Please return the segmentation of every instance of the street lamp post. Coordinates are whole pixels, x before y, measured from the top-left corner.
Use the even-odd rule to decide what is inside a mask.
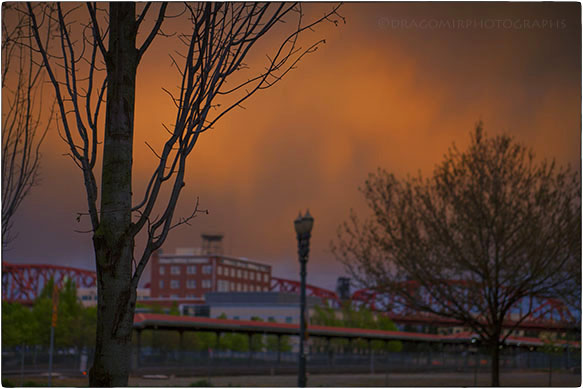
[[[300,264],[301,289],[300,292],[300,343],[299,358],[298,381],[298,387],[306,387],[307,383],[306,372],[306,357],[305,352],[306,330],[307,323],[306,316],[306,265],[308,260],[309,248],[309,242],[314,220],[307,210],[306,213],[302,218],[301,211],[298,217],[294,222],[298,243],[298,252]]]

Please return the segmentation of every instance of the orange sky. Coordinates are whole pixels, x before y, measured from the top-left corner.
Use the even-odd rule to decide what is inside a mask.
[[[357,188],[378,165],[399,174],[429,173],[453,142],[463,148],[476,121],[483,120],[488,134],[507,132],[534,149],[539,157],[555,157],[562,163],[580,164],[581,136],[581,74],[580,5],[576,3],[514,3],[366,4],[348,3],[341,12],[348,22],[337,27],[323,26],[307,37],[311,39],[324,37],[328,42],[316,53],[309,56],[277,86],[251,98],[243,110],[234,111],[200,139],[190,159],[186,181],[177,215],[188,215],[197,195],[209,215],[196,218],[192,226],[174,230],[164,246],[164,250],[200,245],[200,232],[224,232],[226,252],[272,264],[276,276],[298,278],[295,236],[292,223],[298,211],[308,207],[315,218],[308,281],[330,288],[343,271],[327,249],[338,225],[346,218],[351,207],[366,213],[364,202]],[[56,263],[92,268],[93,257],[90,236],[72,232],[85,227],[76,222],[76,213],[86,209],[80,171],[63,155],[67,148],[52,129],[43,148],[42,182],[23,203],[14,225],[18,236],[3,258],[16,262]],[[135,184],[137,194],[150,174],[154,161],[144,141],[159,145],[165,132],[159,123],[172,123],[172,105],[161,87],[173,87],[174,74],[167,53],[171,40],[158,39],[140,66],[136,101]],[[476,20],[478,26],[463,28],[421,28],[423,22]],[[518,21],[515,27],[505,28],[501,21]],[[253,64],[264,58],[262,52],[250,59]]]

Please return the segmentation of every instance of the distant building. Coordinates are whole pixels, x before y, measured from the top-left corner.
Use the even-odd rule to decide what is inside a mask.
[[[350,299],[351,295],[350,290],[350,278],[344,277],[338,277],[337,281],[336,292],[339,297],[342,301],[346,301]]]
[[[77,288],[77,297],[79,301],[81,301],[82,305],[86,307],[93,306],[97,305],[98,298],[97,293],[97,287],[93,287],[89,288]],[[144,288],[137,288],[137,302],[145,302],[149,301],[150,297],[150,289]]]
[[[222,254],[222,235],[211,235],[203,234],[203,249],[179,249],[173,254],[167,254],[160,251],[154,253],[151,259],[151,274],[150,289],[151,298],[156,299],[164,298],[171,299],[192,299],[201,298],[208,292],[266,292],[270,289],[271,275],[271,266],[248,260],[244,258],[229,257]]]
[[[259,318],[264,321],[272,321],[280,323],[299,323],[300,309],[300,296],[294,293],[274,292],[257,292],[253,293],[237,292],[210,292],[205,295],[205,301],[204,305],[194,305],[184,304],[180,306],[180,313],[191,316],[201,316],[215,318],[225,315],[227,319],[240,320],[250,320],[255,317]],[[311,296],[307,296],[306,300],[308,317],[312,316],[315,306],[322,304],[321,298]]]

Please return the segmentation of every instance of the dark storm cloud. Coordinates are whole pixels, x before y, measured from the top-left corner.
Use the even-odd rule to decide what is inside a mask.
[[[202,137],[190,161],[187,174],[187,184],[180,203],[179,214],[188,215],[197,195],[211,214],[197,218],[192,227],[175,230],[163,249],[200,245],[199,234],[205,231],[224,232],[229,253],[272,263],[276,275],[297,278],[295,238],[292,223],[299,209],[309,207],[316,220],[313,234],[310,281],[330,287],[342,271],[327,250],[337,225],[347,217],[349,209],[366,210],[357,189],[369,172],[381,166],[400,174],[430,172],[452,142],[463,148],[475,123],[482,118],[490,135],[505,131],[535,149],[540,157],[557,157],[560,163],[580,163],[580,11],[578,3],[376,3],[367,4],[347,3],[343,9],[348,24],[320,29],[313,36],[326,36],[327,42],[320,51],[306,58],[280,85],[252,99],[243,110],[234,112],[212,131]],[[91,237],[71,232],[79,228],[74,213],[85,209],[79,172],[61,157],[65,146],[54,135],[44,148],[43,182],[25,202],[16,225],[20,235],[6,259],[18,261],[91,264]],[[154,160],[144,141],[159,143],[164,135],[159,123],[173,120],[172,105],[160,88],[172,81],[166,44],[160,40],[144,60],[138,80],[136,120],[136,194],[149,176]]]

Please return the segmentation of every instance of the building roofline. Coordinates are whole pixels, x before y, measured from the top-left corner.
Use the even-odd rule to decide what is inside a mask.
[[[299,335],[299,324],[265,322],[244,320],[216,319],[198,317],[137,313],[134,318],[134,330],[152,329],[184,330],[231,331],[249,333],[256,333],[290,335]],[[357,338],[383,340],[398,340],[420,342],[447,343],[470,343],[477,336],[469,333],[463,333],[452,335],[443,335],[367,329],[310,325],[307,332],[311,336],[334,338]],[[541,347],[545,343],[537,338],[515,337],[508,337],[506,341],[510,345],[534,346]],[[580,342],[569,342],[558,346],[565,346],[580,347]]]
[[[247,258],[243,257],[237,257],[224,255],[210,254],[181,254],[173,253],[169,254],[165,253],[158,254],[159,259],[165,258],[214,258],[227,259],[239,261],[247,263],[256,264],[256,265],[272,267],[273,265],[260,262],[252,261]]]

